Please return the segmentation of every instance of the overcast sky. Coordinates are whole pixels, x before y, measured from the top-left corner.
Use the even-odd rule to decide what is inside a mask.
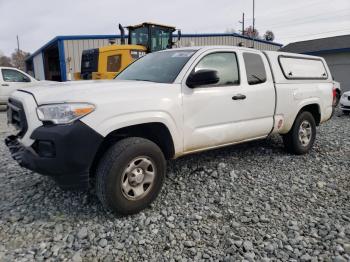
[[[164,0],[132,1],[108,0],[61,0],[57,1],[49,0],[0,0],[0,50],[8,56],[16,49],[16,35],[19,35],[21,49],[28,52],[33,52],[57,35],[110,34],[118,33],[117,25],[119,22],[126,26],[146,21],[150,21],[172,25],[182,29],[182,33],[218,33],[230,28],[240,30],[241,26],[238,22],[241,18],[242,12],[246,12],[246,24],[250,25],[252,21],[252,0],[184,0],[168,1]],[[328,36],[350,34],[350,0],[256,0],[256,27],[262,35],[268,29],[272,30],[276,36],[275,41],[284,44],[297,41]]]

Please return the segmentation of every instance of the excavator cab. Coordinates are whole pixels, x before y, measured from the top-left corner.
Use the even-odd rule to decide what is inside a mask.
[[[125,36],[124,29],[120,24],[121,39],[120,44],[111,43],[110,45],[94,49],[86,50],[82,51],[81,70],[82,71],[74,73],[74,77],[76,80],[101,79],[112,79],[125,68],[136,59],[137,59],[148,53],[167,49],[172,47],[174,43],[172,34],[176,29],[171,26],[157,24],[145,22],[141,24],[127,27],[129,31],[128,38],[128,44],[125,43]],[[179,29],[178,34],[178,40],[180,39],[181,33]]]
[[[128,44],[135,45],[140,45],[146,47],[148,53],[162,50],[173,47],[173,41],[172,34],[177,29],[173,28],[175,27],[145,22],[139,25],[131,26],[127,26],[129,33],[128,40]]]

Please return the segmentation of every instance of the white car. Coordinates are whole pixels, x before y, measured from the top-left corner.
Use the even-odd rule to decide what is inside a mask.
[[[26,87],[31,86],[38,83],[38,81],[26,73],[18,69],[10,67],[0,67],[0,106],[5,106],[7,103],[9,97],[12,92],[18,89]]]
[[[350,91],[346,92],[344,92],[342,96],[341,95],[340,104],[340,108],[343,112],[345,114],[349,114],[350,112]]]
[[[20,165],[36,172],[54,177],[61,186],[71,188],[87,188],[91,179],[96,179],[96,191],[100,200],[105,207],[122,214],[130,214],[140,211],[154,200],[162,187],[166,171],[166,160],[201,151],[268,137],[272,134],[281,134],[287,151],[296,154],[304,154],[310,151],[316,138],[316,127],[329,119],[332,115],[334,95],[332,77],[324,58],[278,52],[263,52],[252,49],[229,46],[210,46],[175,49],[152,53],[137,60],[118,75],[115,80],[60,83],[47,87],[35,87],[14,92],[9,98],[8,120],[18,129],[17,134],[7,137],[6,142],[13,157]]]

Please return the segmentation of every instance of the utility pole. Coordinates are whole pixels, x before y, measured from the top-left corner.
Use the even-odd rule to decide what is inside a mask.
[[[21,51],[20,50],[19,42],[19,38],[17,34],[16,39],[17,37],[17,52]]]
[[[255,0],[253,0],[253,49],[255,46]]]
[[[243,20],[238,22],[242,24],[242,28],[241,32],[243,36],[245,32],[245,14],[243,11],[242,19]]]

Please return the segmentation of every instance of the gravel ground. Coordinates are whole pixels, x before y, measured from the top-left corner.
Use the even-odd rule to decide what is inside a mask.
[[[93,192],[89,194],[62,191],[49,179],[20,168],[11,158],[3,143],[0,144],[0,261],[144,261],[194,261],[198,260],[221,261],[350,261],[350,141],[349,137],[350,116],[335,116],[332,120],[318,128],[318,137],[314,148],[310,154],[303,156],[288,155],[283,150],[282,141],[278,136],[265,140],[185,157],[169,163],[167,180],[161,194],[151,207],[137,215],[126,217],[116,217],[104,211]],[[10,131],[6,124],[5,114],[0,112],[0,136],[1,142]]]

